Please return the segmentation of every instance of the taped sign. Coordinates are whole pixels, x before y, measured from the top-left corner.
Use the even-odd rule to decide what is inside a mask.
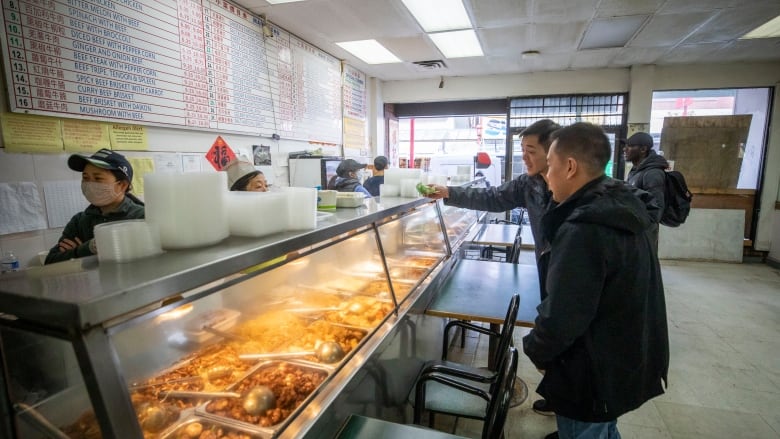
[[[207,153],[206,154],[206,158],[217,171],[221,171],[228,163],[237,157],[231,148],[227,144],[221,136],[218,136]]]

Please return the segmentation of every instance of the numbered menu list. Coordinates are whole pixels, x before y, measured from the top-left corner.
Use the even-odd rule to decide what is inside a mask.
[[[224,2],[209,2],[205,8],[200,0],[4,0],[3,17],[12,110],[52,114],[74,114],[90,118],[227,130],[254,133],[273,132],[273,127],[263,126],[264,113],[270,105],[270,92],[250,82],[253,66],[264,65],[262,39],[252,27],[259,29],[244,12]]]
[[[278,133],[285,137],[338,143],[340,139],[340,65],[337,59],[275,28],[272,39],[264,41],[261,22],[246,11],[226,1],[214,0],[3,0],[3,36],[11,110],[51,115],[74,115],[101,120],[109,119],[145,124],[159,124],[267,135]]]

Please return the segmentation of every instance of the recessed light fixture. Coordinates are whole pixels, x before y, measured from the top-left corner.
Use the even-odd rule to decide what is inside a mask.
[[[363,40],[343,42],[337,42],[336,44],[368,64],[400,63],[402,61],[391,52],[375,40]]]
[[[467,29],[472,27],[471,21],[464,7],[462,0],[402,0],[404,4],[418,22],[425,32],[434,32],[463,29]]]
[[[482,56],[484,55],[474,29],[465,30],[428,34],[433,42],[446,58],[456,58]]]
[[[521,53],[522,60],[523,59],[532,59],[537,58],[540,54],[540,52],[536,50],[529,50]]]
[[[780,37],[780,15],[773,19],[754,29],[741,37],[739,39],[746,39],[769,38]]]

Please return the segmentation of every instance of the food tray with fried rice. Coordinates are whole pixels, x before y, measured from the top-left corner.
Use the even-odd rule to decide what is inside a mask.
[[[188,398],[181,399],[167,396],[167,392],[176,391],[186,391],[207,392],[222,391],[242,377],[254,364],[239,358],[240,351],[233,345],[227,342],[220,342],[203,348],[166,370],[148,379],[130,386],[131,396],[137,395],[163,401],[180,409],[192,408],[200,402],[196,399]]]
[[[339,303],[338,310],[326,312],[323,316],[323,320],[341,325],[369,330],[373,330],[391,313],[394,308],[392,301],[369,296],[356,295]]]
[[[272,436],[289,422],[294,416],[314,395],[319,386],[328,378],[330,372],[325,368],[306,363],[291,361],[269,361],[258,364],[241,380],[228,389],[242,396],[233,398],[216,398],[196,408],[196,414],[205,418],[236,423],[244,429],[260,435]]]
[[[235,422],[230,422],[227,419],[223,420],[211,419],[193,415],[184,420],[165,432],[159,439],[255,439],[257,438],[264,439],[271,436],[247,429],[243,426]]]
[[[282,309],[261,314],[255,318],[242,323],[235,329],[235,334],[245,339],[244,342],[229,342],[238,354],[270,354],[306,352],[315,351],[319,344],[326,342],[333,342],[338,343],[345,358],[356,348],[367,335],[367,330],[360,328],[347,328],[332,324],[319,318],[326,313],[326,310],[319,311],[316,317],[306,314],[293,313],[286,309]],[[303,358],[309,361],[320,362],[314,354]],[[331,368],[336,367],[336,363],[326,366]]]

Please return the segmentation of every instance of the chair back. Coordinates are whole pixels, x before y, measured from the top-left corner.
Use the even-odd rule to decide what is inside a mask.
[[[502,437],[503,431],[514,390],[519,355],[517,349],[510,346],[504,356],[504,361],[499,367],[497,384],[491,393],[491,398],[488,405],[483,427],[482,439],[498,439]]]
[[[513,337],[513,332],[516,322],[519,309],[520,298],[519,294],[514,294],[510,300],[505,319],[501,330],[498,344],[495,353],[496,357],[493,363],[496,367],[500,367],[504,360],[504,358],[507,354],[509,346],[511,346]]]

